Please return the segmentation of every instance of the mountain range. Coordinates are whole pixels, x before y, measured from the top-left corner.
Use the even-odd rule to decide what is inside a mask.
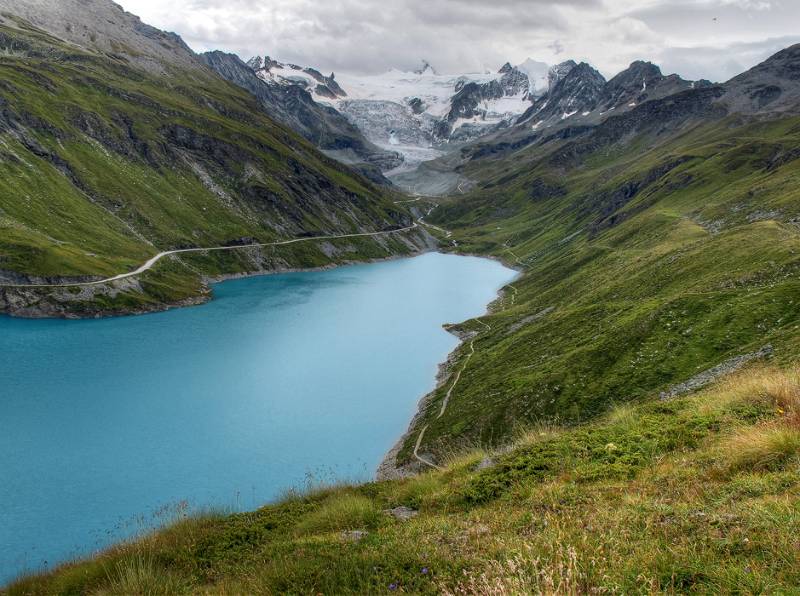
[[[323,75],[315,68],[282,63],[268,56],[251,58],[247,64],[274,93],[301,92],[310,101],[337,111],[370,142],[386,151],[400,153],[404,164],[383,160],[384,170],[402,186],[409,187],[402,181],[420,164],[453,152],[462,145],[529,123],[532,130],[555,128],[567,122],[571,125],[595,125],[612,115],[628,111],[640,103],[711,85],[710,81],[687,81],[676,75],[663,75],[658,67],[650,63],[638,61],[608,81],[590,65],[569,60],[552,66],[529,59],[516,67],[507,62],[498,71],[472,74],[441,75],[427,62],[416,72],[393,71],[373,76]]]
[[[396,150],[405,157],[406,162],[401,170],[411,169],[424,160],[440,154],[448,143],[465,141],[482,135],[523,113],[541,90],[541,81],[533,81],[523,69],[506,64],[498,72],[472,73],[449,75],[440,74],[426,61],[419,70],[413,72],[391,71],[377,75],[358,76],[349,74],[324,76],[313,68],[281,63],[266,56],[253,58],[247,62],[257,75],[274,89],[298,88],[308,91],[318,103],[332,107],[342,114],[372,142],[387,150]],[[534,71],[543,65],[529,61],[526,67]]]

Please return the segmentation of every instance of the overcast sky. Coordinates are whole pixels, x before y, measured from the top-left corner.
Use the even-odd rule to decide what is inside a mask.
[[[571,58],[589,62],[610,77],[636,59],[648,59],[660,65],[666,73],[676,72],[690,79],[726,80],[784,47],[800,41],[800,0],[167,0],[115,0],[153,26],[179,33],[196,50],[220,49],[236,53],[245,59],[260,54],[329,71],[380,72],[393,67],[410,70],[427,58],[440,72],[460,72],[499,68],[506,60],[519,64],[528,57],[552,64]]]

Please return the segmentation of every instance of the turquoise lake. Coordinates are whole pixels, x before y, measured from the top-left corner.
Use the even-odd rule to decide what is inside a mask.
[[[477,317],[517,273],[491,260],[433,253],[413,258],[323,271],[257,277],[216,284],[215,299],[206,305],[144,316],[82,321],[0,319],[0,586],[19,574],[87,554],[162,522],[182,502],[190,508],[254,509],[288,490],[316,482],[370,479],[385,453],[405,430],[421,397],[433,387],[438,365],[458,343],[441,325]]]

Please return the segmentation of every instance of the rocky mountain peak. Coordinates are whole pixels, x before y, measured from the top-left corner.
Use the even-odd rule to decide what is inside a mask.
[[[525,93],[527,94],[530,88],[530,81],[528,75],[515,67],[511,67],[508,69],[503,68],[503,75],[499,81],[504,96],[516,96]]]
[[[749,113],[778,112],[800,112],[800,44],[796,44],[777,53],[746,72],[725,83],[726,94],[723,100],[734,110]]]
[[[268,54],[262,57],[256,56],[247,61],[246,64],[253,70],[257,72],[262,71],[269,72],[273,69],[280,69],[287,68],[287,66],[280,62],[271,58]]]
[[[646,100],[648,96],[648,91],[652,91],[655,87],[665,79],[659,67],[649,62],[635,61],[629,67],[612,78],[605,87],[603,95],[602,109],[605,111],[617,106],[624,105],[631,107]]]
[[[664,78],[663,74],[659,67],[650,62],[640,61],[634,61],[628,68],[617,75],[609,81],[609,85],[632,87],[640,83],[644,91],[648,85],[653,85]]]
[[[336,81],[334,72],[329,76],[325,76],[317,69],[289,63],[285,64],[273,59],[266,54],[263,58],[255,57],[250,59],[247,64],[262,80],[268,84],[299,87],[320,98],[331,100],[347,97],[347,94]]]
[[[578,65],[574,60],[569,60],[553,66],[552,66],[548,73],[548,92],[552,91],[559,81],[563,79],[568,73]]]
[[[251,68],[252,70],[257,71],[264,69],[264,59],[259,56],[255,56],[250,59],[246,62],[247,66]]]
[[[498,74],[506,74],[511,73],[514,69],[510,63],[511,62],[507,62],[499,69]]]
[[[530,109],[519,119],[520,123],[533,121],[535,129],[541,126],[549,126],[566,120],[578,114],[584,114],[594,110],[602,98],[606,82],[603,76],[595,69],[586,63],[577,64],[569,61],[551,69],[551,87],[547,94],[538,99]]]
[[[432,66],[427,60],[423,59],[421,68],[414,71],[414,74],[420,75],[429,74],[436,74],[435,70]]]
[[[573,68],[562,78],[557,83],[551,93],[554,98],[569,96],[570,99],[578,100],[585,103],[593,97],[598,97],[606,83],[605,78],[595,69],[587,63],[582,62]]]
[[[168,67],[195,69],[204,68],[200,60],[178,35],[151,27],[110,0],[0,0],[0,21],[7,26],[17,28],[21,27],[20,21],[8,15],[20,18],[55,37],[71,43],[86,50],[126,60],[135,66],[154,73],[163,74]]]

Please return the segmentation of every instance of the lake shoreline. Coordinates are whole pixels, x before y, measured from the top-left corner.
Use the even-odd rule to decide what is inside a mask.
[[[428,469],[422,462],[413,461],[403,464],[398,464],[397,457],[410,437],[416,434],[418,424],[423,418],[425,412],[435,398],[437,393],[450,380],[452,368],[459,362],[457,355],[465,343],[472,337],[472,333],[460,333],[456,330],[456,326],[444,328],[459,339],[458,345],[450,352],[445,360],[439,363],[434,388],[419,400],[416,411],[406,430],[399,438],[386,454],[378,466],[375,473],[375,480],[379,482],[413,477]],[[492,313],[492,305],[504,297],[504,289],[517,280],[523,271],[518,267],[513,267],[504,263],[499,257],[456,252],[452,253],[461,256],[469,256],[493,260],[512,270],[517,271],[518,275],[505,285],[498,289],[495,299],[488,303],[485,311],[473,319],[482,318]]]
[[[86,320],[145,315],[206,304],[214,299],[212,286],[225,281],[264,276],[308,272],[317,272],[358,265],[365,265],[415,257],[432,252],[437,252],[440,247],[437,239],[425,230],[422,236],[405,239],[410,252],[367,259],[351,259],[314,267],[283,267],[201,277],[202,287],[198,295],[177,301],[149,304],[143,307],[123,310],[97,310],[82,312],[69,309],[68,305],[83,298],[90,300],[98,296],[114,297],[125,290],[142,290],[138,278],[128,278],[107,284],[83,288],[78,295],[68,295],[69,288],[58,288],[44,293],[41,288],[0,287],[0,316],[27,319],[47,319]],[[61,308],[55,308],[52,303],[39,299],[48,294],[55,297]]]

